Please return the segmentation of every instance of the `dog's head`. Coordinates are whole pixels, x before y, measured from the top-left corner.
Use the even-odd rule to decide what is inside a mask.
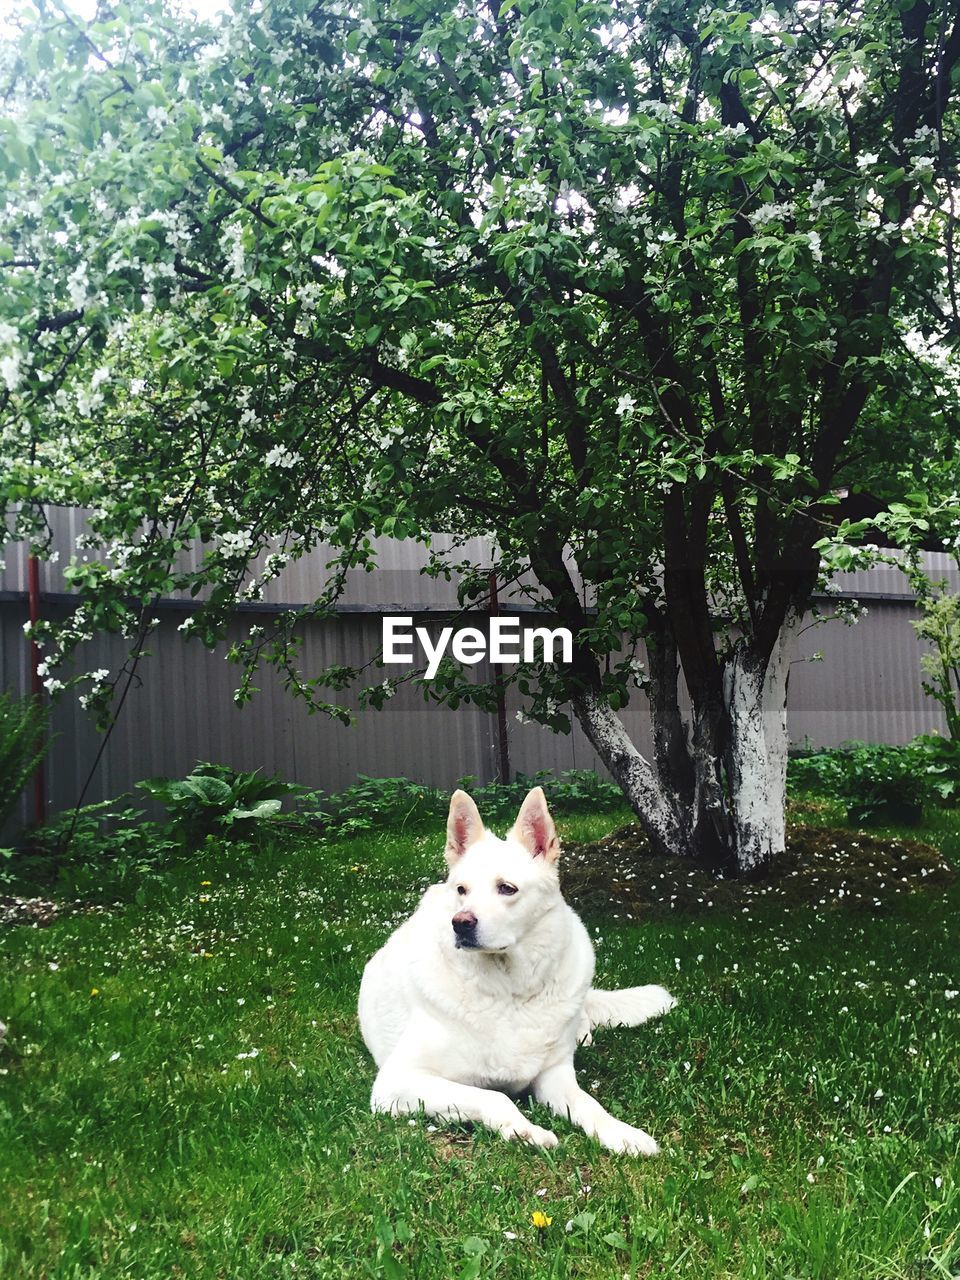
[[[448,880],[452,932],[456,947],[487,952],[506,952],[517,943],[560,898],[556,864],[560,850],[557,834],[542,788],[536,787],[526,796],[516,820],[504,840],[485,830],[474,800],[463,791],[456,791],[451,800],[447,826],[446,858],[450,868]]]

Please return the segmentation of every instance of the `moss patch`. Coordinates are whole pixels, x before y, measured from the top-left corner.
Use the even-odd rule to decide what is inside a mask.
[[[769,902],[790,907],[803,903],[817,909],[859,908],[874,912],[882,911],[895,899],[930,886],[948,885],[955,875],[936,848],[923,842],[842,829],[791,824],[788,828],[786,853],[763,879],[747,881],[722,878],[683,859],[654,856],[640,828],[632,824],[620,828],[596,842],[565,845],[562,863],[562,886],[568,901],[584,914],[632,920],[670,916],[727,913],[747,914]]]

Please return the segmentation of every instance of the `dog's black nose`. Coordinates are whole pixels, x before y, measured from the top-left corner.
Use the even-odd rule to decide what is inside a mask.
[[[460,911],[454,915],[452,921],[454,932],[458,938],[467,938],[475,931],[477,924],[477,918],[474,913],[467,911]]]

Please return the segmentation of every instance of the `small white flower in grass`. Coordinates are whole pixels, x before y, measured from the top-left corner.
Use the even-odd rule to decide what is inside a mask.
[[[877,1100],[881,1099],[885,1096],[883,1089],[878,1087],[873,1096]]]
[[[517,1240],[517,1233],[507,1230],[506,1229],[503,1233],[504,1238],[511,1240]]]
[[[121,1055],[119,1051],[114,1051],[109,1058],[109,1062],[114,1062],[118,1060]]]
[[[946,1000],[952,1000],[956,998],[960,995],[960,991],[956,990],[948,990],[950,989],[944,991],[944,996]]]
[[[808,1183],[813,1184],[816,1182],[815,1175],[811,1172],[807,1172],[806,1179]]]
[[[626,416],[632,414],[636,406],[636,401],[634,397],[627,392],[619,397],[616,407],[616,413],[620,416]]]

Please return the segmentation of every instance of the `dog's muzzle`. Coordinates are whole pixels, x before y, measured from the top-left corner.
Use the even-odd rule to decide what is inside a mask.
[[[460,911],[453,916],[452,923],[455,936],[456,947],[476,948],[478,944],[476,938],[477,918],[471,911]]]

